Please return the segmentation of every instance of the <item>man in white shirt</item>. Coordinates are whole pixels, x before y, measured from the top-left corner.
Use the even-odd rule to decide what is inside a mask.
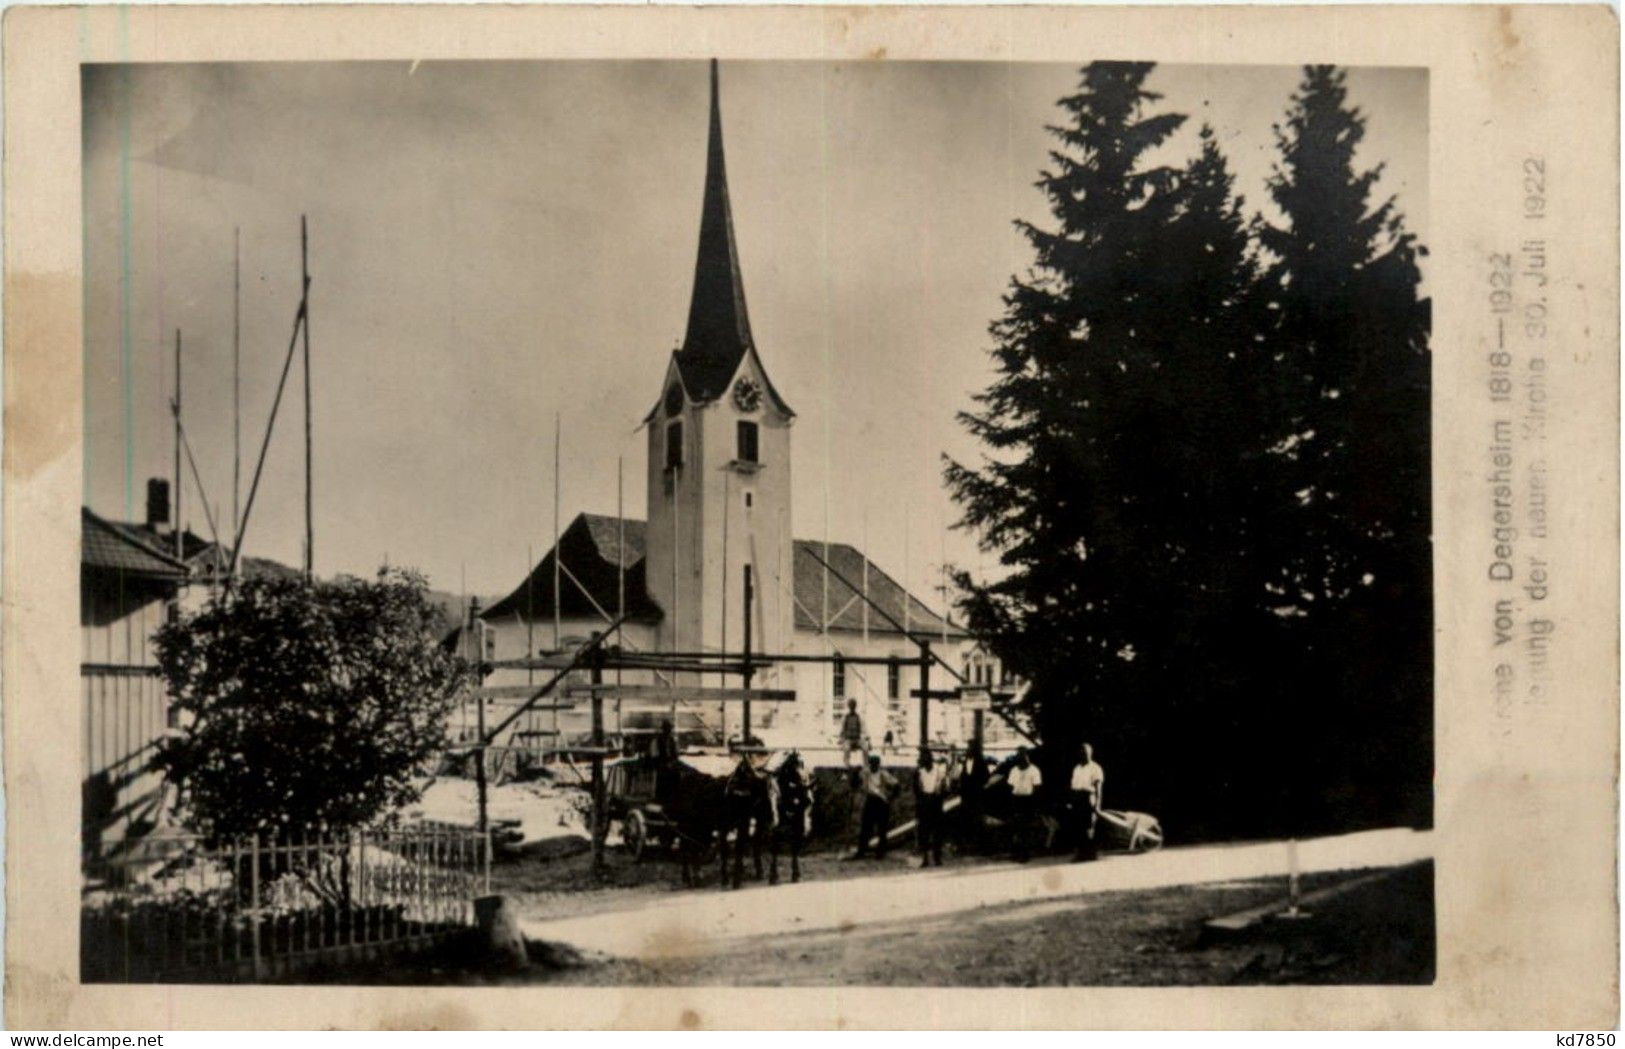
[[[853,858],[864,858],[868,853],[870,839],[878,839],[875,855],[877,859],[884,859],[888,848],[887,832],[889,828],[891,799],[898,786],[895,777],[881,767],[880,755],[870,755],[866,766],[860,770],[860,787],[863,804],[857,850]]]
[[[1097,817],[1101,807],[1104,776],[1102,767],[1094,761],[1091,744],[1083,743],[1071,776],[1069,798],[1076,848],[1074,859],[1078,861],[1094,861],[1097,857],[1094,836]]]
[[[922,747],[915,781],[916,803],[916,824],[922,868],[942,864],[943,830],[943,806],[949,771],[946,765],[937,761],[929,747]]]
[[[1016,763],[1007,774],[1012,796],[1012,820],[1014,832],[1013,849],[1015,860],[1025,863],[1030,859],[1031,841],[1037,810],[1037,793],[1042,784],[1042,775],[1037,765],[1031,761],[1027,748],[1021,746],[1017,753]]]
[[[849,769],[860,768],[866,763],[865,756],[866,749],[864,728],[862,719],[858,712],[856,700],[849,699],[847,711],[842,720],[839,738],[843,753],[843,765]],[[853,784],[857,785],[857,777],[853,776]]]

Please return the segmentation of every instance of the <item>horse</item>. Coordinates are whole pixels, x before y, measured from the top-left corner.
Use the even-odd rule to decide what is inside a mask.
[[[812,804],[812,786],[803,761],[798,752],[791,750],[771,780],[776,793],[777,825],[771,837],[769,884],[779,884],[778,854],[781,837],[788,845],[792,884],[801,880],[799,861],[806,837],[806,815]]]
[[[734,835],[732,888],[740,888],[743,876],[743,856],[747,841],[751,845],[755,880],[763,878],[762,845],[765,839],[771,846],[777,816],[774,778],[754,767],[748,754],[743,756],[725,782],[723,790],[721,823],[718,836],[721,859],[721,887],[727,888],[729,835]]]
[[[696,885],[709,850],[721,831],[724,808],[724,784],[717,779],[678,763],[673,768],[668,800],[662,806],[676,833],[682,887]]]

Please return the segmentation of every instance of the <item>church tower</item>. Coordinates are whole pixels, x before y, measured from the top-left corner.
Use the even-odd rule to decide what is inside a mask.
[[[745,646],[745,593],[752,591],[749,646],[753,652],[784,651],[792,628],[792,565],[790,437],[794,413],[771,383],[756,348],[748,318],[725,170],[716,60],[710,66],[710,123],[701,219],[690,306],[683,344],[669,358],[658,400],[644,422],[647,429],[647,588],[663,612],[658,645],[663,651],[739,651]],[[771,684],[772,673],[757,677],[758,687]]]

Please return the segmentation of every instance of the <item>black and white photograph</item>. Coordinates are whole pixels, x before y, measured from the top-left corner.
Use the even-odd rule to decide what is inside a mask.
[[[1072,61],[623,60],[94,63],[81,68],[84,292],[79,977],[84,983],[555,986],[1025,987],[1432,984],[1435,979],[1435,587],[1428,69],[1408,66],[1171,63],[1093,58]]]

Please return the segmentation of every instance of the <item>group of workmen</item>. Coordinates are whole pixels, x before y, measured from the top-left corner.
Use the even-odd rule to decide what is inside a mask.
[[[922,747],[913,777],[916,825],[921,867],[940,866],[946,833],[945,804],[956,792],[960,798],[959,847],[977,849],[986,847],[986,794],[1000,776],[1009,789],[1010,848],[1015,861],[1028,862],[1037,844],[1048,848],[1059,826],[1068,828],[1077,862],[1097,859],[1095,835],[1102,804],[1104,773],[1088,743],[1082,744],[1073,763],[1064,797],[1057,803],[1054,792],[1043,793],[1043,774],[1026,747],[1019,748],[1010,764],[1000,772],[993,769],[976,741],[963,754],[951,750],[945,760],[929,747]],[[880,754],[871,753],[855,701],[849,701],[839,740],[859,801],[859,831],[854,859],[887,854],[892,802],[902,789],[897,777],[882,767]]]

